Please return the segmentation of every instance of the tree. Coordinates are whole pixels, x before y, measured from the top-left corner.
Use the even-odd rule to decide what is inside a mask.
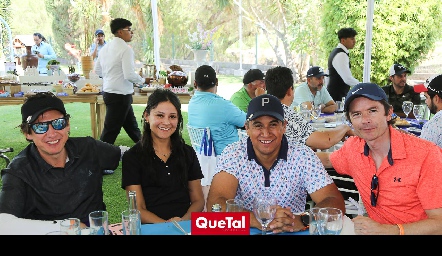
[[[393,63],[401,63],[412,71],[427,55],[435,46],[435,42],[440,39],[442,34],[439,30],[442,24],[442,11],[439,0],[405,0],[400,2],[376,0],[374,11],[371,65],[371,74],[370,81],[382,86],[387,84],[388,70]],[[324,12],[321,20],[324,31],[320,39],[327,54],[338,44],[337,31],[343,27],[353,27],[358,33],[356,38],[357,44],[350,54],[353,75],[361,81],[363,72],[366,25],[366,16],[367,2],[362,3],[358,1],[348,0],[335,1],[331,0],[324,0]]]

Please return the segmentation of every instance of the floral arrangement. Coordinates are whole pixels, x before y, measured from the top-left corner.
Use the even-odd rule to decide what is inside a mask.
[[[213,46],[213,37],[216,31],[217,31],[217,27],[216,27],[211,30],[204,30],[201,24],[199,22],[197,26],[197,31],[193,33],[187,32],[189,37],[190,43],[191,44],[186,44],[186,48],[193,50],[210,50]]]

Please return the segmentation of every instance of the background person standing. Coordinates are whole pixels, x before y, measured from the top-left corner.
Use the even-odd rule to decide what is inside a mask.
[[[90,50],[90,56],[92,56],[94,60],[94,62],[97,61],[98,56],[99,52],[104,46],[106,44],[104,31],[100,29],[97,29],[95,32],[95,42],[91,45]]]
[[[58,57],[57,56],[51,45],[47,43],[46,39],[42,34],[38,33],[33,33],[33,37],[35,44],[31,48],[32,53],[36,54],[38,57],[38,68],[39,74],[47,74],[47,65],[50,60],[54,60]]]
[[[121,18],[117,18],[112,20],[110,24],[111,32],[114,34],[115,38],[104,46],[100,51],[100,54],[95,64],[94,69],[97,75],[103,78],[103,99],[106,106],[106,114],[104,122],[104,127],[99,140],[113,144],[114,143],[122,127],[131,139],[136,143],[141,139],[141,132],[134,114],[132,106],[133,99],[132,95],[134,91],[134,83],[140,84],[145,83],[149,83],[150,78],[144,78],[138,75],[135,71],[134,54],[133,50],[127,43],[131,41],[133,36],[132,23],[128,20]]]
[[[358,33],[352,28],[343,28],[338,31],[338,37],[340,41],[335,49],[330,53],[328,61],[328,70],[329,78],[327,86],[327,89],[334,101],[341,101],[343,96],[344,98],[351,87],[359,83],[359,81],[355,78],[354,78],[351,72],[351,66],[349,56],[349,50],[354,48],[356,41],[355,37]]]

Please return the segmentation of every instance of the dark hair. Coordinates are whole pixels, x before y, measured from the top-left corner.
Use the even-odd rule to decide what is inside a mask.
[[[38,38],[42,39],[42,41],[46,42],[46,38],[40,33],[34,33],[33,36],[37,36]]]
[[[31,95],[25,98],[24,103],[38,99],[43,99],[53,97],[58,97],[51,92],[40,92],[33,95]],[[30,126],[32,124],[28,124],[26,121],[22,121],[22,123],[18,126],[23,134],[31,134],[31,130],[32,130]],[[70,115],[68,114],[67,113],[64,117],[69,124]],[[27,138],[25,139],[30,142],[33,140],[29,140]]]
[[[337,34],[338,34],[338,36],[339,40],[343,38],[351,38],[356,36],[357,34],[357,32],[352,28],[343,28],[339,30]]]
[[[385,116],[387,116],[389,111],[391,107],[391,105],[385,100],[383,99],[378,101],[384,106]],[[350,115],[348,111],[344,113],[348,121],[351,123]],[[391,118],[389,122],[388,120],[388,124],[391,125],[395,123],[396,119]],[[358,97],[351,99],[353,100],[357,98],[359,98]],[[361,96],[359,97],[363,97],[365,96]]]
[[[110,24],[111,33],[114,34],[119,30],[125,28],[129,26],[132,26],[132,24],[129,20],[122,18],[116,18],[112,20]]]
[[[170,136],[172,148],[171,149],[173,153],[177,155],[178,159],[178,164],[177,169],[180,173],[180,180],[185,187],[189,187],[187,183],[188,179],[187,173],[188,167],[187,158],[185,154],[185,142],[182,136],[183,122],[183,118],[181,110],[181,103],[176,94],[169,90],[163,89],[156,89],[148,98],[147,105],[143,113],[142,119],[143,127],[143,132],[141,140],[141,150],[140,154],[143,158],[149,168],[147,168],[149,176],[153,178],[154,182],[158,184],[157,170],[151,168],[153,157],[155,153],[153,146],[152,134],[149,123],[144,118],[144,114],[146,113],[150,114],[152,110],[156,108],[161,102],[171,102],[177,110],[178,116],[178,122],[176,131]]]
[[[286,67],[278,66],[267,70],[265,77],[265,81],[267,93],[275,96],[280,100],[284,98],[288,89],[293,88],[294,82],[293,74],[292,70]]]

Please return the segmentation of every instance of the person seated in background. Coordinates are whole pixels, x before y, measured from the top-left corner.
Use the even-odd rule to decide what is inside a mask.
[[[104,202],[102,186],[104,169],[114,169],[118,167],[122,152],[119,147],[89,137],[80,137],[70,138],[70,115],[66,112],[63,102],[51,92],[41,92],[27,98],[21,108],[22,121],[20,127],[22,133],[30,144],[17,155],[1,173],[2,179],[2,186],[0,194],[0,213],[6,213],[21,218],[37,220],[59,220],[67,218],[78,218],[85,225],[89,225],[88,213],[97,210],[107,210]]]
[[[341,148],[331,153],[322,152],[321,159],[326,167],[333,167],[338,173],[348,175],[352,177],[359,192],[368,215],[353,218],[355,233],[365,235],[372,234],[376,235],[387,234],[393,235],[442,234],[442,191],[440,187],[442,180],[442,149],[431,142],[399,131],[391,126],[393,110],[384,91],[377,84],[369,83],[361,83],[350,90],[346,97],[344,107],[347,118],[351,123],[357,136],[353,136],[346,140]]]
[[[421,104],[420,94],[415,92],[412,88],[414,87],[407,84],[407,74],[412,73],[410,71],[400,64],[393,64],[389,71],[389,78],[392,84],[382,87],[387,96],[389,104],[393,106],[393,111],[400,117],[405,118],[405,115],[402,109],[402,105],[404,101],[411,101],[415,105]],[[414,118],[412,111],[409,115],[409,117]]]
[[[301,104],[306,104],[308,109],[312,109],[312,102],[316,106],[320,106],[321,112],[326,113],[335,113],[337,106],[335,102],[332,98],[327,90],[324,86],[324,77],[328,75],[324,72],[322,68],[318,66],[312,66],[307,72],[307,81],[299,85],[295,90],[295,96],[292,104],[292,108]]]
[[[243,81],[243,87],[237,91],[231,96],[230,101],[244,112],[247,112],[247,108],[250,101],[254,98],[265,93],[266,87],[264,78],[266,78],[264,74],[261,70],[257,69],[250,69],[244,74]]]
[[[176,94],[169,90],[157,89],[148,97],[146,109],[143,113],[143,131],[141,140],[124,153],[122,160],[122,187],[127,192],[136,190],[137,198],[137,207],[141,214],[141,223],[156,223],[175,220],[190,220],[191,212],[202,212],[205,203],[201,183],[203,176],[197,156],[193,148],[186,144],[182,137],[183,119],[180,101]]]
[[[425,102],[429,109],[430,113],[434,115],[432,118],[423,125],[420,136],[419,137],[429,141],[433,142],[442,148],[442,84],[442,75],[435,75],[426,80],[424,84],[414,86],[414,90],[417,94],[423,92],[426,99]]]
[[[315,150],[318,149],[323,150],[328,149],[341,141],[345,140],[346,136],[354,135],[351,127],[346,124],[341,124],[334,128],[327,129],[326,131],[316,131],[314,127],[290,107],[294,98],[294,79],[290,68],[278,66],[267,70],[265,78],[267,93],[276,96],[281,102],[283,106],[287,122],[286,137],[293,138],[300,143],[305,144]]]
[[[284,231],[293,232],[303,230],[306,226],[299,216],[292,213],[305,211],[306,200],[308,193],[318,207],[335,207],[341,209],[345,214],[345,205],[342,195],[324,168],[319,159],[310,148],[284,135],[287,123],[284,117],[284,109],[279,99],[269,94],[263,94],[251,100],[248,108],[245,126],[249,138],[228,145],[220,156],[209,192],[206,208],[210,211],[212,204],[220,204],[222,211],[226,211],[226,199],[238,198],[242,200],[247,211],[253,210],[253,201],[257,194],[268,193],[277,198],[279,206],[275,217],[269,225],[269,229],[276,233]],[[252,212],[250,212],[250,226],[255,228],[262,229],[261,225]]]
[[[216,94],[217,93],[218,81],[215,70],[211,66],[205,65],[198,67],[195,73],[195,78],[194,85],[195,91],[188,104],[188,125],[197,128],[204,128],[209,127],[211,136],[213,140],[216,156],[220,155],[224,148],[229,144],[239,140],[238,129],[244,126],[246,113],[240,109],[231,102]],[[212,177],[205,177],[203,184],[203,190],[206,199]],[[204,174],[209,173],[208,169],[203,171]]]

